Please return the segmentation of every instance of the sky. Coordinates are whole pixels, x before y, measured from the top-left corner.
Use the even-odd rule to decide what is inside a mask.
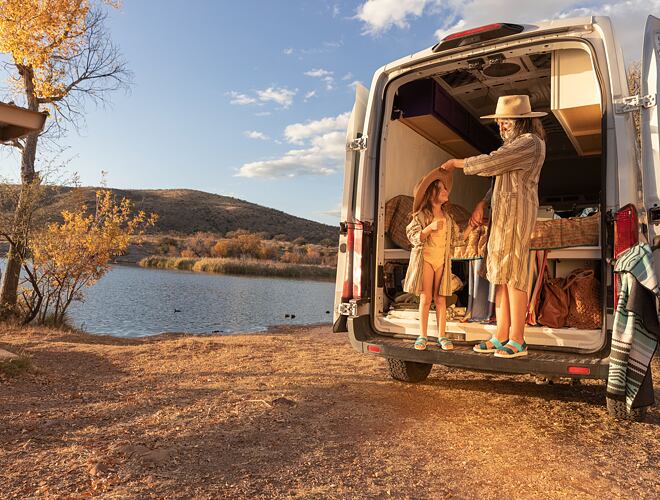
[[[64,162],[68,172],[76,172],[82,185],[100,185],[103,170],[109,187],[142,189],[187,188],[231,196],[335,226],[338,222],[343,176],[345,130],[357,83],[369,86],[375,70],[386,63],[428,47],[450,32],[495,22],[533,22],[551,18],[590,15],[610,15],[628,63],[640,58],[644,22],[649,12],[660,16],[660,0],[609,2],[580,2],[561,0],[540,3],[515,0],[371,0],[365,1],[231,0],[124,0],[122,10],[109,13],[108,29],[135,76],[129,93],[115,92],[108,107],[87,106],[85,124],[57,143],[64,150],[55,157],[52,150],[41,155],[40,162]],[[0,151],[0,175],[10,178],[18,173],[19,157],[5,146]]]

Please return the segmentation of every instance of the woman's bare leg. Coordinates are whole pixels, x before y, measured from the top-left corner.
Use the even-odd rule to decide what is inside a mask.
[[[446,297],[439,294],[441,280],[442,280],[444,270],[444,266],[439,268],[434,277],[433,291],[435,292],[434,298],[436,313],[436,318],[438,330],[438,338],[445,336],[446,328]]]
[[[496,338],[503,343],[509,339],[509,331],[511,326],[511,322],[509,298],[507,285],[496,285],[495,300],[496,326]],[[486,344],[488,348],[492,348],[491,343],[487,342]]]
[[[433,286],[434,274],[432,266],[425,261],[423,266],[422,291],[420,294],[419,310],[420,330],[420,336],[427,338],[428,319],[433,293]]]
[[[526,320],[526,315],[528,307],[528,301],[527,292],[509,286],[508,291],[510,307],[510,312],[511,326],[509,338],[514,341],[522,344],[524,340],[524,328]],[[507,346],[516,351],[518,350],[512,346]]]

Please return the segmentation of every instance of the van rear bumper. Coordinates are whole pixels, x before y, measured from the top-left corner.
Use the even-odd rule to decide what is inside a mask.
[[[528,356],[513,359],[497,358],[491,355],[475,353],[472,349],[472,344],[456,343],[453,351],[444,351],[430,342],[425,351],[414,350],[412,339],[397,338],[378,334],[371,327],[369,314],[356,317],[349,317],[347,322],[349,339],[352,346],[357,352],[420,363],[437,364],[453,367],[483,371],[518,374],[532,374],[553,377],[561,377],[603,379],[607,378],[609,366],[609,349],[593,354],[580,354],[548,350],[530,349]]]

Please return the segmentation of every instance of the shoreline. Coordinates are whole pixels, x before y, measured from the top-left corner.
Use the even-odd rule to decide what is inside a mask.
[[[138,266],[144,268],[187,271],[202,273],[247,276],[276,277],[303,279],[331,282],[335,281],[336,275],[336,267],[308,264],[295,264],[273,261],[252,259],[214,258],[203,257],[195,258],[152,256],[147,256],[136,262]],[[114,262],[119,264],[123,262]]]

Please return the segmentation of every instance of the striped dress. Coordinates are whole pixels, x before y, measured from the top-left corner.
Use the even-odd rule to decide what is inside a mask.
[[[495,177],[491,203],[492,210],[489,236],[486,254],[486,277],[493,284],[506,284],[522,291],[527,291],[528,263],[531,234],[536,222],[538,206],[538,182],[545,155],[545,142],[535,134],[525,133],[515,138],[489,154],[484,154],[466,158],[463,170],[464,174]]]

